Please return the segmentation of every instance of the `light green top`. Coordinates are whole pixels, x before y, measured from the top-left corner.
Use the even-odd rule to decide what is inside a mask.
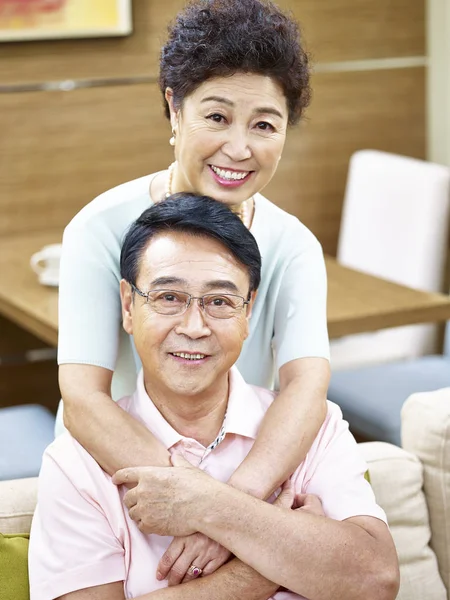
[[[153,174],[125,183],[102,194],[81,210],[67,227],[64,234],[60,278],[58,362],[97,365],[114,371],[112,395],[115,400],[134,391],[140,363],[131,338],[121,328],[120,278],[119,263],[122,240],[131,223],[151,204],[149,189]],[[321,246],[313,234],[295,217],[280,209],[258,193],[255,197],[255,212],[251,230],[257,241],[262,257],[262,278],[251,319],[250,334],[245,343],[237,365],[247,383],[269,388],[273,387],[279,367],[291,360],[304,357],[329,357],[329,349],[326,319],[326,272]]]

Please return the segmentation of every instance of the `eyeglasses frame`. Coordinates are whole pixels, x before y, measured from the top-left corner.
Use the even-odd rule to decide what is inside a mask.
[[[168,315],[154,311],[163,316],[181,316],[186,313],[191,305],[192,300],[197,300],[200,307],[205,315],[212,319],[224,320],[232,318],[235,315],[231,315],[228,317],[215,317],[208,314],[205,308],[204,302],[204,298],[208,296],[220,295],[222,294],[213,294],[215,293],[206,294],[200,297],[196,297],[180,290],[162,289],[151,290],[145,293],[130,282],[128,282],[133,292],[135,292],[142,297],[146,299],[146,303],[149,303],[149,294],[156,292],[171,292],[186,295],[188,298],[183,312],[172,315]],[[243,306],[239,310],[243,309],[250,304],[250,292],[247,300],[243,297],[239,295],[226,293],[221,295],[240,298],[243,302]]]

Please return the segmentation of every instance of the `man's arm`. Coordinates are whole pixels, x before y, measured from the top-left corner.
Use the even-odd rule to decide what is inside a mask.
[[[256,572],[250,567],[237,559],[233,559],[211,575],[188,582],[178,586],[168,587],[139,596],[134,600],[234,600],[238,599],[247,600],[267,600],[274,595],[279,586],[267,580]],[[84,589],[61,596],[58,600],[124,600],[123,582],[117,582],[111,584]]]
[[[312,600],[344,599],[349,600],[393,600],[398,590],[398,576],[396,552],[387,526],[380,520],[373,517],[354,517],[342,522],[301,511],[284,511],[260,501],[228,486],[219,483],[214,492],[214,507],[207,498],[205,505],[197,504],[192,526],[226,547],[236,556],[269,579]]]
[[[330,375],[329,361],[322,358],[303,358],[288,362],[280,370],[280,392],[268,410],[260,427],[257,438],[249,454],[232,476],[228,483],[234,487],[261,499],[266,498],[286,480],[304,459],[324,420],[326,413],[326,396]]]
[[[347,441],[352,437],[343,428],[334,445],[326,444],[323,451],[328,458],[314,467],[317,488],[323,488],[325,504],[332,504],[335,497],[335,511],[345,520],[337,520],[301,511],[287,511],[261,501],[212,478],[191,466],[181,457],[174,455],[171,460],[179,469],[151,468],[145,470],[125,469],[113,476],[116,483],[137,483],[140,488],[139,502],[134,488],[125,495],[124,502],[130,509],[130,516],[147,529],[161,535],[186,535],[198,530],[223,545],[244,562],[270,580],[311,600],[343,599],[348,600],[394,600],[398,587],[398,566],[395,548],[387,526],[377,517],[350,515],[383,514],[375,504],[367,483],[358,471],[360,467],[357,452],[348,456]],[[140,518],[143,514],[148,515],[144,524]],[[322,482],[327,475],[329,480],[325,487]],[[340,461],[344,461],[343,468],[339,468]]]

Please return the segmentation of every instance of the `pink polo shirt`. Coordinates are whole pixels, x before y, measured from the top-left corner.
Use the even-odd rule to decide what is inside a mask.
[[[133,598],[166,586],[168,582],[156,580],[156,566],[173,538],[142,534],[130,517],[122,501],[124,490],[115,486],[95,460],[66,432],[56,439],[46,450],[40,475],[38,503],[31,530],[29,565],[31,600],[50,600],[76,590],[124,580],[125,598]],[[226,481],[250,451],[265,413],[274,398],[274,393],[245,383],[237,369],[233,368],[230,373],[230,393],[225,424],[225,438],[215,449],[205,453],[205,447],[193,439],[181,436],[167,423],[146,393],[141,372],[135,394],[118,401],[122,408],[145,424],[170,452],[177,450],[191,462],[218,480]],[[305,460],[292,476],[297,493],[310,493],[320,496],[326,516],[339,520],[360,515],[369,515],[386,521],[384,512],[377,506],[371,487],[364,478],[366,466],[338,406],[329,402],[327,417]],[[279,592],[273,598],[277,600],[299,600],[301,596],[288,592]]]

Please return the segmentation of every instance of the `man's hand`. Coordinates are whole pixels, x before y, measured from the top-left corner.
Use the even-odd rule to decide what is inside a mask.
[[[193,466],[180,456],[174,456],[171,463],[177,468],[157,467],[138,467],[121,469],[113,476],[112,481],[117,485],[136,485],[124,495],[124,504],[129,510],[129,515],[137,524],[140,530],[146,534],[155,534],[163,536],[184,536],[196,533],[195,515],[202,511],[200,505],[218,483],[206,474]]]

